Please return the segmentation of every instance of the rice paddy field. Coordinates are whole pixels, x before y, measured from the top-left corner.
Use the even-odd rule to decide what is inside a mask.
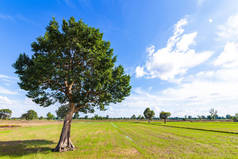
[[[233,159],[238,158],[238,123],[230,122],[168,122],[166,125],[161,122],[151,122],[149,125],[147,122],[129,121],[73,121],[71,138],[76,147],[75,151],[59,153],[51,151],[57,144],[62,126],[62,122],[52,121],[0,121],[0,159],[16,158],[27,159],[121,159],[127,158],[136,159],[150,158],[161,159]],[[12,125],[11,128],[7,126]]]

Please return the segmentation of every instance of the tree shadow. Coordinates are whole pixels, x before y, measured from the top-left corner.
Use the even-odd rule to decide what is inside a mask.
[[[45,140],[17,140],[15,141],[0,141],[0,156],[20,156],[37,153],[39,152],[44,153],[48,153],[53,149],[50,147],[45,147],[46,144],[48,146],[55,143],[53,141]]]

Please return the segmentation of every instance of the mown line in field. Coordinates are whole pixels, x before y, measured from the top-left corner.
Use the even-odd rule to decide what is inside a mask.
[[[124,132],[115,124],[111,122],[111,125],[118,130],[118,131],[121,135],[125,136],[126,139],[131,143],[132,143],[132,145],[142,156],[143,154],[144,159],[146,157],[142,148],[137,145],[135,140],[129,136]]]

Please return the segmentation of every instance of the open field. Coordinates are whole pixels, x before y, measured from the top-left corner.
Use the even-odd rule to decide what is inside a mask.
[[[28,122],[24,121],[22,127],[0,128],[0,158],[13,158],[30,159],[34,158],[39,159],[58,159],[101,158],[131,158],[135,159],[140,158],[185,159],[200,158],[212,158],[216,159],[221,158],[238,158],[238,124],[230,122],[169,122],[166,126],[160,122],[153,122],[149,124],[145,122],[134,122],[104,121],[100,122],[94,121],[88,121],[84,122],[80,121],[74,121],[72,128],[72,140],[77,148],[76,151],[59,153],[51,152],[51,149],[55,147],[59,137],[62,125],[61,122],[49,121],[34,121]],[[11,124],[14,125],[20,125],[21,122],[17,121],[0,121],[1,125]]]

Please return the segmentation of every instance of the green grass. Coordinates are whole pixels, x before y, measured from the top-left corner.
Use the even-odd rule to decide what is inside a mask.
[[[35,159],[78,159],[84,158],[88,159],[101,158],[99,159],[111,158],[115,159],[122,158],[129,158],[136,159],[140,158],[185,159],[205,159],[217,159],[222,158],[227,159],[234,158],[238,158],[238,133],[238,124],[230,122],[170,122],[165,125],[159,122],[153,122],[149,124],[145,122],[119,122],[115,121],[109,122],[97,122],[75,122],[72,126],[72,140],[77,148],[76,151],[59,153],[51,152],[51,149],[54,148],[57,143],[60,133],[62,125],[58,124],[43,125],[13,128],[4,129],[0,129],[0,158],[9,159],[7,158]]]

